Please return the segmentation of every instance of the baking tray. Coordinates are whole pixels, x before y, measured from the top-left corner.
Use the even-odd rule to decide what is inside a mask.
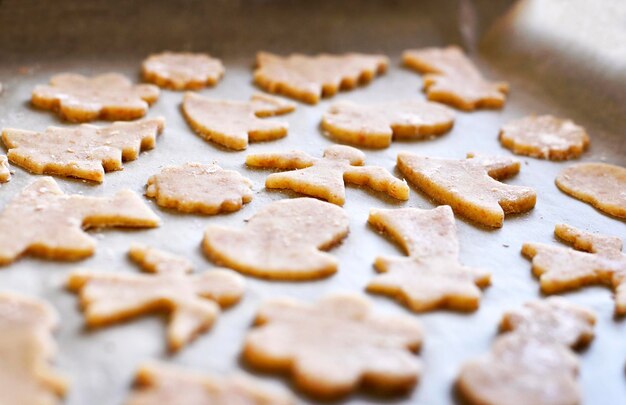
[[[91,230],[98,243],[96,255],[79,263],[50,262],[27,257],[0,270],[0,288],[46,298],[61,314],[55,366],[72,379],[65,404],[120,404],[128,394],[138,363],[156,358],[215,374],[252,373],[269,384],[289,386],[287,378],[250,371],[240,360],[241,345],[261,300],[282,295],[312,301],[330,292],[361,292],[375,273],[371,263],[380,254],[402,254],[395,246],[366,225],[369,208],[417,207],[430,209],[435,204],[413,188],[409,201],[401,203],[357,187],[348,187],[345,208],[350,218],[350,236],[331,252],[341,261],[337,275],[314,282],[270,282],[247,277],[247,290],[242,302],[223,313],[212,329],[174,356],[166,353],[163,319],[152,315],[102,329],[86,330],[75,296],[63,288],[67,273],[78,266],[113,272],[138,272],[125,256],[131,242],[138,241],[189,257],[199,272],[212,267],[199,248],[204,229],[210,222],[240,227],[245,219],[272,201],[296,196],[291,193],[264,190],[265,171],[248,170],[244,164],[246,153],[301,149],[318,156],[332,142],[319,130],[319,119],[330,103],[343,99],[366,103],[403,99],[423,99],[420,76],[398,65],[402,49],[456,43],[465,46],[486,76],[509,81],[512,91],[503,110],[458,113],[453,131],[429,141],[395,142],[388,149],[367,151],[367,162],[393,170],[398,151],[409,151],[423,155],[461,158],[469,151],[510,155],[497,141],[498,129],[505,121],[532,113],[549,113],[571,118],[588,129],[593,143],[581,160],[626,165],[626,141],[623,134],[624,84],[618,58],[608,62],[597,55],[617,50],[606,44],[577,53],[580,41],[568,37],[563,25],[578,22],[561,18],[559,7],[572,2],[544,1],[537,12],[537,1],[523,1],[507,12],[511,2],[465,1],[210,1],[54,1],[0,1],[0,80],[5,86],[0,98],[0,126],[42,130],[49,125],[64,125],[52,114],[29,107],[30,91],[56,73],[70,71],[89,75],[116,70],[138,80],[141,60],[150,53],[166,49],[205,51],[224,59],[227,70],[223,82],[200,93],[213,97],[246,100],[255,89],[250,80],[255,51],[294,52],[382,52],[392,57],[389,72],[368,85],[323,101],[315,106],[300,104],[295,112],[280,118],[289,122],[289,136],[277,141],[253,144],[244,152],[228,152],[202,140],[188,127],[179,111],[182,93],[165,91],[147,115],[166,117],[166,127],[154,149],[125,164],[124,170],[107,174],[103,184],[56,178],[64,192],[107,196],[124,187],[143,194],[147,178],[165,166],[194,161],[205,163],[215,161],[225,168],[237,170],[254,181],[254,200],[237,213],[209,217],[179,214],[158,208],[152,200],[146,200],[164,222],[156,230]],[[486,289],[479,311],[468,315],[444,311],[415,315],[388,298],[368,294],[378,312],[404,314],[419,319],[425,331],[425,343],[419,355],[424,363],[423,378],[409,397],[379,398],[360,393],[346,398],[346,403],[395,403],[440,404],[459,402],[452,387],[461,363],[489,351],[502,312],[540,297],[537,281],[531,275],[529,262],[519,254],[523,241],[554,243],[553,225],[564,222],[580,228],[626,238],[625,224],[561,193],[553,183],[558,172],[573,162],[554,162],[523,158],[522,172],[507,183],[533,186],[538,192],[538,204],[530,213],[507,217],[503,228],[489,231],[457,218],[462,263],[492,271],[494,284]],[[598,313],[597,337],[581,355],[580,382],[584,403],[626,403],[626,322],[613,318],[613,303],[609,289],[596,287],[566,294],[568,298]],[[0,207],[38,177],[15,166],[12,181],[0,187]],[[619,17],[623,7],[608,1],[601,9]],[[582,18],[594,18],[588,7],[582,7]]]

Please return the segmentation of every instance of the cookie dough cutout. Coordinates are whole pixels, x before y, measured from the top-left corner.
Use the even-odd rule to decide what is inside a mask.
[[[622,251],[622,242],[620,238],[586,232],[564,224],[560,224],[555,226],[555,235],[562,240],[572,245],[574,249],[537,243],[525,243],[522,248],[522,254],[532,260],[532,271],[539,279],[542,292],[546,294],[552,294],[572,290],[591,285],[603,284],[613,288],[615,292],[615,311],[617,315],[626,315],[626,256]]]
[[[185,94],[182,106],[183,115],[195,132],[208,141],[216,143],[226,148],[236,150],[242,150],[247,148],[249,142],[270,141],[285,137],[288,130],[288,124],[282,121],[262,119],[260,118],[285,114],[293,111],[296,107],[293,103],[270,96],[261,94],[254,94],[248,102],[227,100],[220,100],[207,98],[194,93],[189,92]]]
[[[246,164],[251,167],[260,168],[273,168],[289,171],[270,174],[266,180],[265,187],[272,189],[289,189],[293,191],[325,200],[341,206],[345,203],[345,183],[366,186],[376,191],[382,192],[396,199],[403,200],[409,200],[409,188],[406,182],[395,177],[386,169],[376,166],[364,166],[365,154],[359,150],[352,147],[341,145],[333,145],[326,149],[322,158],[315,158],[301,151],[296,151],[272,153],[252,154],[246,157]]]
[[[413,353],[420,348],[422,341],[421,327],[417,321],[409,317],[375,314],[368,301],[359,295],[351,294],[334,294],[325,297],[316,303],[311,304],[289,299],[274,299],[264,302],[257,313],[256,322],[257,327],[248,333],[244,345],[243,357],[253,367],[264,370],[290,373],[297,388],[309,395],[321,399],[334,399],[348,394],[363,385],[385,393],[405,392],[414,387],[420,375],[421,365]]]
[[[244,405],[295,405],[295,399],[284,391],[268,387],[254,379],[240,375],[225,377],[198,373],[164,363],[155,363],[142,364],[136,374],[136,387],[124,404],[129,405],[156,405],[160,404],[217,405],[239,404]]]
[[[556,178],[556,184],[560,190],[571,196],[589,204],[601,211],[619,218],[626,219],[626,168],[614,165],[602,163],[580,163],[571,166],[563,170]]]
[[[11,177],[11,172],[8,164],[8,160],[6,156],[4,155],[0,155],[0,183],[2,183],[10,181]]]
[[[596,319],[592,312],[561,299],[554,297],[547,299],[528,303],[520,310],[504,313],[500,327],[503,332],[508,332],[498,337],[488,354],[468,362],[462,366],[457,384],[460,393],[469,404],[499,404],[524,405],[528,404],[545,405],[562,405],[577,404],[581,401],[577,378],[579,370],[577,357],[571,349],[587,345],[593,338],[593,329]]]
[[[399,153],[397,160],[397,167],[407,180],[429,196],[441,204],[450,205],[455,213],[485,226],[498,228],[502,227],[505,214],[526,212],[533,208],[536,202],[536,193],[533,188],[504,184],[499,181],[518,173],[520,168],[520,162],[516,159],[504,157],[476,157],[472,154],[467,154],[468,158],[463,160],[436,158],[419,156],[409,153]]]
[[[317,104],[321,97],[331,97],[340,90],[354,89],[357,85],[369,82],[377,75],[384,73],[387,69],[390,60],[385,56],[351,53],[340,55],[321,54],[314,56],[295,54],[285,57],[265,52],[258,52],[256,60],[256,69],[254,73],[254,82],[267,92],[278,93],[311,104]]]
[[[406,50],[403,55],[403,61],[406,66],[424,75],[423,79],[425,91],[429,100],[441,102],[463,110],[470,111],[482,108],[491,108],[498,109],[504,106],[509,87],[506,82],[492,82],[485,80],[478,70],[460,48],[456,46],[450,46],[445,48],[426,48],[418,50]]]
[[[0,356],[2,363],[0,370],[0,403],[5,404],[59,404],[68,387],[68,383],[66,379],[51,367],[50,363],[56,351],[56,346],[51,333],[58,323],[58,314],[47,302],[15,293],[1,292],[0,297],[0,329],[2,333],[0,337]]]
[[[80,295],[80,301],[85,313],[86,322],[91,327],[103,326],[133,318],[147,313],[160,312],[168,313],[170,317],[167,332],[167,339],[170,350],[177,351],[192,341],[197,335],[210,329],[220,313],[220,307],[227,307],[238,302],[244,292],[244,278],[228,269],[214,269],[198,274],[189,274],[189,264],[182,258],[141,245],[133,245],[128,255],[145,271],[153,273],[153,275],[86,271],[79,270],[72,272],[67,281],[67,285],[70,290]]]
[[[452,128],[454,121],[454,113],[446,107],[437,103],[411,100],[367,105],[361,105],[346,101],[338,102],[332,105],[324,115],[321,123],[322,129],[338,141],[371,148],[384,148],[389,146],[393,139],[424,139],[446,133]]]
[[[96,246],[96,241],[85,233],[84,229],[92,227],[123,227],[150,228],[159,226],[160,220],[147,206],[140,197],[130,190],[121,190],[111,197],[92,197],[75,194],[65,195],[52,177],[44,177],[32,183],[23,189],[20,194],[8,203],[0,214],[0,229],[13,231],[0,232],[0,264],[9,264],[25,253],[53,260],[78,260],[92,255]]]
[[[502,127],[499,134],[499,139],[502,145],[518,155],[524,155],[537,158],[555,160],[566,160],[579,157],[587,148],[589,144],[589,137],[583,127],[577,125],[571,120],[558,118],[550,115],[529,116],[509,122]]]
[[[132,120],[143,117],[147,113],[149,105],[153,103],[158,99],[159,93],[158,87],[150,84],[140,84],[136,85],[123,75],[116,73],[109,73],[92,77],[66,73],[53,76],[49,85],[37,85],[32,93],[31,103],[36,107],[57,112],[63,120],[77,122],[86,122],[99,119],[108,120]]]
[[[481,288],[490,284],[490,274],[484,271],[463,266],[459,261],[459,246],[453,212],[449,206],[441,206],[431,210],[424,210],[416,208],[390,209],[374,209],[370,211],[368,222],[378,230],[389,235],[407,253],[409,257],[376,257],[375,267],[381,274],[374,278],[366,287],[369,292],[387,295],[397,299],[415,312],[420,312],[442,308],[463,311],[472,311],[478,308],[481,295]]]
[[[223,77],[225,70],[221,60],[211,57],[207,54],[203,53],[175,52],[162,52],[162,53],[151,55],[142,63],[142,73],[144,80],[155,84],[160,87],[175,90],[197,90],[207,86],[213,86]]]
[[[111,125],[100,127],[88,124],[83,124],[77,127],[48,127],[44,133],[10,128],[2,130],[2,139],[8,149],[8,158],[14,164],[36,174],[51,174],[100,182],[104,180],[105,171],[123,170],[122,162],[137,159],[140,151],[154,148],[157,135],[162,132],[165,122],[162,117],[131,122],[116,122]]]
[[[264,207],[249,219],[240,230],[214,224],[209,225],[205,232],[203,243],[203,250],[208,257],[215,262],[245,274],[268,279],[287,280],[308,280],[326,277],[337,272],[338,260],[324,251],[340,243],[348,235],[348,217],[342,209],[334,205],[311,198],[299,198],[274,202]]]
[[[235,171],[231,170],[225,170],[215,164],[186,163],[185,165],[165,168],[159,173],[148,178],[146,193],[148,197],[155,198],[159,206],[176,210],[186,213],[196,213],[208,215],[213,215],[222,212],[229,212],[238,211],[245,204],[251,201],[253,197],[252,188],[252,182]]]

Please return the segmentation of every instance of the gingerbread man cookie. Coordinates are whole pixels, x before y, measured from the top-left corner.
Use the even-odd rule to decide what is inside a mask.
[[[497,228],[502,227],[505,214],[526,212],[533,208],[536,202],[536,193],[532,188],[520,186],[504,184],[498,181],[518,173],[520,168],[520,163],[516,159],[501,157],[476,157],[469,153],[467,159],[462,160],[438,158],[419,156],[408,153],[399,153],[397,160],[397,167],[407,180],[439,203],[450,205],[456,213],[483,225]]]
[[[547,299],[528,303],[520,310],[510,311],[504,315],[500,326],[502,331],[508,332],[497,338],[489,354],[468,362],[462,366],[458,380],[458,387],[461,394],[469,404],[492,405],[502,404],[521,405],[567,405],[580,403],[580,392],[576,379],[578,372],[578,360],[571,349],[586,345],[592,340],[595,317],[590,311],[558,298]]]
[[[342,209],[334,205],[310,198],[298,198],[273,202],[260,210],[248,220],[242,229],[235,229],[214,224],[209,225],[205,232],[203,243],[204,252],[214,261],[243,273],[263,278],[287,280],[307,280],[325,277],[336,272],[338,265],[337,259],[321,250],[328,250],[348,235],[348,217]]]
[[[405,200],[409,199],[409,188],[405,181],[396,178],[384,168],[376,166],[364,166],[365,154],[359,150],[352,147],[341,145],[334,145],[327,148],[324,152],[323,158],[319,159],[300,151],[295,151],[279,153],[269,153],[248,155],[245,162],[248,166],[260,168],[273,168],[290,171],[279,173],[275,173],[268,176],[265,184],[266,188],[288,189],[328,201],[338,205],[343,205],[345,201],[345,183],[350,183],[358,185],[365,185],[374,190],[383,192],[396,199]]]
[[[130,255],[144,270],[153,273],[152,275],[102,272],[102,273],[80,270],[71,273],[67,282],[68,288],[80,295],[81,304],[84,309],[87,324],[93,327],[106,325],[156,311],[163,311],[170,315],[167,336],[169,348],[174,351],[183,347],[199,334],[212,326],[220,312],[220,308],[232,305],[240,299],[244,290],[244,281],[242,277],[231,271],[223,269],[214,269],[195,275],[189,275],[190,268],[184,259],[140,245],[136,245],[131,248]]]
[[[249,102],[211,99],[189,92],[184,97],[182,108],[183,113],[190,126],[203,138],[230,149],[239,150],[246,149],[249,141],[253,142],[268,141],[278,139],[287,135],[288,124],[282,121],[261,119],[263,117],[286,114],[294,110],[295,106],[293,103],[270,96],[261,94],[254,94]]]
[[[273,299],[262,304],[257,314],[256,327],[246,337],[243,354],[245,360],[255,368],[289,373],[299,389],[316,398],[332,399],[346,395],[361,386],[369,386],[381,391],[390,393],[406,391],[416,385],[420,372],[420,364],[412,352],[417,351],[422,343],[421,327],[417,321],[409,317],[374,314],[368,301],[356,294],[336,294],[327,296],[316,303],[310,304],[288,299]]]
[[[603,284],[612,287],[615,291],[615,299],[616,303],[615,312],[619,315],[626,315],[626,256],[622,251],[622,241],[616,237],[589,233],[564,224],[560,224],[555,226],[555,236],[572,245],[575,249],[536,243],[525,243],[522,248],[522,253],[532,260],[532,272],[539,277],[542,293],[551,294],[576,289],[588,285]]]
[[[509,122],[501,128],[499,138],[502,145],[516,154],[551,160],[565,160],[579,157],[589,144],[589,137],[583,127],[576,125],[573,121],[559,118],[549,115],[529,116]]]
[[[116,122],[108,126],[101,127],[85,124],[73,128],[61,127],[48,127],[44,133],[17,129],[3,129],[2,140],[9,150],[8,157],[11,162],[37,174],[52,174],[102,182],[106,171],[122,170],[122,161],[136,160],[141,150],[154,148],[157,136],[164,128],[164,118],[156,118],[130,122]]]
[[[90,78],[77,74],[58,74],[52,77],[49,85],[37,85],[32,93],[31,101],[33,105],[39,108],[56,111],[65,120],[77,122],[85,122],[99,119],[110,120],[131,120],[143,117],[147,112],[149,105],[156,101],[159,95],[158,87],[148,84],[135,85],[126,77],[117,73],[108,73]]]
[[[142,63],[142,73],[144,80],[156,84],[157,86],[174,90],[197,90],[207,86],[213,86],[221,79],[224,74],[225,70],[221,60],[211,57],[207,54],[203,53],[177,52],[162,52],[162,53],[151,55]]]
[[[448,132],[453,127],[454,117],[453,111],[444,106],[436,103],[412,100],[366,105],[361,105],[346,101],[337,102],[330,107],[323,117],[321,126],[332,137],[340,141],[360,146],[374,148],[381,148],[388,147],[393,139],[423,139]]]
[[[424,89],[429,100],[442,102],[464,110],[470,111],[480,108],[503,108],[509,88],[507,82],[488,82],[458,46],[450,46],[445,48],[428,48],[417,50],[408,50],[404,52],[403,57],[404,64],[424,75]]]
[[[385,72],[389,63],[388,57],[381,55],[371,55],[352,53],[337,55],[321,54],[314,56],[295,54],[285,57],[265,52],[258,52],[256,62],[257,67],[254,73],[254,82],[268,92],[282,94],[310,104],[315,104],[323,97],[329,97],[341,90],[351,89],[362,83],[366,83],[370,81],[377,75]]]
[[[8,182],[11,178],[11,172],[8,164],[8,160],[6,156],[4,155],[0,155],[0,183]]]
[[[560,190],[582,201],[590,204],[594,207],[601,211],[619,218],[626,218],[626,168],[614,165],[602,163],[580,163],[571,166],[563,170],[556,178],[556,184]]]
[[[0,229],[13,231],[0,232],[0,264],[9,264],[26,253],[46,258],[61,260],[78,260],[92,255],[95,249],[96,242],[84,232],[84,228],[113,226],[130,227],[155,227],[160,224],[160,220],[135,193],[129,190],[121,190],[112,197],[91,197],[80,195],[65,195],[52,177],[44,177],[30,184],[4,208],[0,215]]]
[[[217,376],[198,373],[164,363],[148,363],[141,366],[136,374],[136,388],[125,403],[127,405],[154,405],[175,404],[198,405],[230,405],[234,404],[247,405],[291,405],[295,403],[294,398],[282,390],[272,389],[251,378],[238,375],[227,377]]]
[[[479,287],[486,287],[490,282],[490,274],[484,271],[463,266],[459,262],[459,247],[453,213],[449,206],[441,206],[431,210],[424,210],[416,208],[392,209],[371,209],[368,222],[377,229],[387,234],[400,245],[410,257],[377,257],[375,263],[376,269],[382,274],[374,278],[367,286],[368,291],[388,295],[404,303],[412,310],[418,312],[441,308],[465,311],[478,309],[481,293]]]
[[[56,351],[56,345],[50,332],[58,325],[58,316],[55,310],[46,302],[14,293],[2,292],[0,298],[0,355],[1,362],[0,371],[0,404],[59,404],[68,387],[66,379],[50,366],[50,362]]]
[[[231,170],[225,170],[215,164],[204,165],[197,163],[187,163],[182,166],[166,167],[159,173],[150,177],[147,183],[146,196],[156,199],[158,205],[187,213],[196,213],[212,215],[222,212],[229,212],[238,211],[245,204],[251,201],[253,197],[252,190],[252,182],[235,171]]]

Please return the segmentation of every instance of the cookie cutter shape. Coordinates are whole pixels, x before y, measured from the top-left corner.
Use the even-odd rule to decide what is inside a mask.
[[[165,123],[163,117],[131,122],[116,122],[111,125],[100,127],[88,124],[83,124],[77,127],[49,127],[43,132],[7,128],[2,131],[2,139],[8,149],[8,158],[14,164],[22,167],[33,173],[40,174],[52,174],[61,176],[74,177],[98,182],[102,182],[106,171],[123,170],[122,161],[136,160],[141,150],[152,149],[155,145],[157,135],[163,130]]]
[[[592,340],[595,316],[592,312],[556,297],[528,303],[522,309],[505,313],[500,326],[502,331],[508,332],[497,338],[488,354],[468,362],[462,366],[457,383],[460,392],[469,404],[493,405],[505,403],[515,405],[535,404],[540,405],[564,405],[580,403],[580,390],[577,383],[578,367],[578,360],[572,349],[588,344]]]
[[[238,211],[245,204],[251,201],[253,197],[252,188],[252,182],[235,171],[231,170],[225,170],[215,164],[187,163],[181,166],[173,166],[164,168],[161,172],[152,176],[148,179],[146,193],[148,197],[155,198],[159,206],[174,209],[186,213],[196,213],[212,215],[222,212],[229,212]]]
[[[63,260],[78,260],[92,255],[96,245],[95,240],[86,234],[84,229],[91,227],[135,227],[150,228],[159,226],[160,220],[135,193],[129,190],[123,190],[110,197],[93,197],[74,194],[70,195],[64,194],[52,177],[42,177],[24,188],[18,196],[11,200],[0,214],[0,228],[13,232],[0,232],[0,264],[9,264],[25,253],[50,259]]]
[[[149,105],[153,103],[158,99],[159,93],[158,87],[150,84],[133,84],[126,76],[116,73],[109,73],[91,77],[86,77],[78,74],[64,73],[52,77],[49,85],[37,85],[32,93],[31,103],[38,108],[56,111],[62,119],[75,122],[85,122],[99,119],[108,120],[132,120],[143,117],[147,113]]]
[[[516,154],[551,160],[565,160],[579,157],[589,145],[589,136],[584,128],[567,119],[558,118],[551,115],[543,115],[541,116],[529,116],[509,122],[502,127],[499,134],[499,139],[502,145]]]
[[[10,181],[11,177],[11,172],[8,164],[8,160],[6,156],[4,155],[0,155],[0,183],[2,183]]]
[[[172,255],[165,252],[159,252],[141,245],[134,245],[130,251],[130,256],[141,267],[153,275],[103,272],[96,272],[85,270],[77,270],[71,273],[67,281],[68,288],[79,294],[81,304],[84,309],[86,322],[91,327],[104,326],[144,314],[155,312],[167,312],[170,318],[167,330],[167,339],[170,350],[175,351],[180,349],[190,342],[199,334],[209,329],[218,317],[221,308],[235,304],[244,293],[244,278],[228,269],[214,269],[198,274],[188,274],[189,268],[181,257],[172,262]],[[148,258],[156,256],[162,260],[157,266]]]
[[[51,333],[58,323],[58,316],[56,312],[47,302],[15,293],[4,292],[0,294],[0,328],[3,332],[0,336],[0,356],[2,363],[0,370],[0,404],[59,404],[68,387],[66,379],[50,366],[50,362],[56,351],[56,346]]]
[[[429,100],[442,102],[463,110],[470,111],[481,108],[503,108],[509,88],[507,82],[492,82],[485,80],[479,71],[459,47],[455,46],[449,46],[445,48],[427,48],[416,50],[408,50],[403,53],[403,62],[406,66],[415,70],[424,75],[423,79],[425,91]]]
[[[347,90],[372,80],[376,75],[384,73],[387,69],[390,60],[385,56],[351,53],[341,55],[321,54],[313,56],[299,54],[295,54],[285,57],[265,52],[258,52],[256,59],[256,68],[254,72],[254,80],[256,84],[266,91],[273,93],[279,93],[310,104],[317,104],[321,97],[329,97],[335,94],[340,90]]]
[[[448,108],[440,104],[425,101],[407,100],[367,105],[357,104],[346,101],[341,101],[333,104],[323,116],[321,124],[323,130],[339,141],[370,148],[384,148],[389,146],[393,139],[423,139],[443,134],[452,128],[454,121],[454,113]]]
[[[622,253],[622,242],[620,238],[586,232],[564,224],[557,224],[555,228],[555,236],[572,245],[574,249],[559,246],[536,243],[525,243],[522,248],[522,254],[532,260],[532,271],[539,279],[542,292],[548,294],[552,294],[580,288],[587,285],[604,284],[614,288],[616,301],[615,312],[619,315],[626,315],[626,254]]]
[[[526,212],[533,208],[536,202],[536,192],[532,188],[521,186],[504,184],[498,181],[518,173],[520,168],[520,162],[516,159],[505,157],[485,157],[468,154],[468,158],[462,160],[426,157],[407,153],[399,153],[397,160],[397,167],[407,180],[439,203],[450,205],[457,215],[461,215],[483,225],[497,228],[502,227],[505,214]]]
[[[142,364],[136,374],[136,387],[124,404],[130,405],[186,404],[191,405],[211,404],[220,405],[236,404],[247,405],[291,405],[296,403],[293,397],[282,390],[272,389],[254,379],[240,375],[225,377],[199,373],[164,363],[158,362]]]
[[[367,186],[374,190],[383,192],[396,199],[405,200],[409,199],[409,188],[406,182],[395,177],[386,169],[376,166],[364,166],[365,154],[359,150],[345,145],[333,145],[326,149],[322,158],[315,158],[301,151],[296,151],[272,153],[252,154],[246,157],[246,164],[251,167],[262,168],[274,168],[288,171],[269,175],[266,180],[265,187],[272,189],[289,189],[307,195],[326,200],[334,204],[343,205],[345,201],[345,183]]]
[[[287,136],[288,124],[282,121],[261,119],[263,117],[286,114],[294,110],[295,106],[293,103],[270,96],[261,94],[254,94],[248,102],[241,101],[210,99],[188,91],[184,97],[182,108],[183,114],[187,121],[194,131],[206,140],[211,141],[229,149],[238,150],[246,149],[249,141],[255,142],[275,140]]]
[[[486,287],[490,282],[490,274],[484,271],[463,266],[459,261],[459,246],[453,213],[449,206],[441,206],[431,210],[424,210],[416,208],[390,209],[371,209],[368,222],[378,230],[387,234],[407,253],[409,257],[376,257],[375,266],[381,274],[374,278],[367,286],[367,291],[388,295],[402,302],[413,311],[419,312],[442,308],[464,311],[472,311],[478,308],[481,295],[480,287]]]
[[[564,169],[556,178],[556,184],[560,190],[571,196],[589,204],[601,211],[619,218],[626,219],[626,168],[614,165],[602,163],[578,163]]]
[[[312,305],[291,299],[274,299],[264,302],[257,313],[256,326],[246,337],[243,353],[244,359],[255,368],[290,373],[296,386],[305,393],[318,398],[338,398],[355,390],[360,386],[368,386],[384,392],[396,393],[411,389],[419,378],[421,365],[413,353],[421,347],[422,335],[420,324],[414,319],[404,316],[382,315],[374,313],[368,300],[356,294],[336,294],[327,296]]]
[[[348,217],[342,209],[334,205],[311,198],[298,198],[274,202],[264,207],[251,217],[242,229],[235,229],[214,224],[209,225],[204,233],[203,250],[210,259],[245,274],[263,278],[285,280],[307,280],[325,277],[335,273],[338,266],[338,260],[324,251],[338,244],[348,233]]]
[[[213,86],[223,77],[225,70],[221,60],[210,57],[210,55],[203,53],[177,52],[166,52],[150,55],[142,64],[142,73],[144,80],[155,84],[160,87],[175,90],[197,90],[207,86]]]

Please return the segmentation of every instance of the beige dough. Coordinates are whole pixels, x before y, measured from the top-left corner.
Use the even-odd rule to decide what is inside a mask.
[[[409,257],[376,257],[375,266],[381,274],[374,278],[367,286],[368,291],[388,295],[404,303],[412,310],[418,312],[442,308],[464,311],[469,311],[478,309],[481,293],[479,287],[486,287],[490,282],[490,274],[484,271],[463,266],[459,262],[459,246],[453,213],[449,206],[441,206],[431,210],[424,210],[416,208],[407,208],[391,210],[379,209],[371,209],[368,222],[378,230],[389,235],[407,253]]]
[[[578,369],[578,360],[571,349],[586,345],[592,340],[595,317],[593,313],[559,298],[551,298],[528,303],[520,310],[504,313],[500,328],[507,333],[497,338],[489,354],[467,362],[462,366],[458,380],[459,391],[468,404],[487,405],[507,404],[512,405],[568,405],[581,403],[581,396],[577,381]]]
[[[579,163],[566,168],[556,177],[556,185],[564,192],[580,200],[590,204],[599,210],[619,218],[626,218],[626,168],[614,165],[602,163]]]
[[[388,147],[393,139],[423,139],[445,133],[452,128],[454,120],[454,113],[446,107],[436,103],[412,100],[366,105],[361,105],[346,101],[341,101],[332,105],[324,115],[321,124],[323,129],[332,137],[340,141],[364,147],[377,148]]]
[[[65,120],[76,122],[85,122],[99,119],[110,120],[131,120],[143,117],[147,113],[149,105],[156,101],[159,95],[158,87],[148,84],[135,85],[126,77],[117,73],[108,73],[90,78],[77,74],[64,73],[52,77],[49,85],[37,85],[32,93],[31,101],[33,105],[39,108],[56,111]]]
[[[501,144],[516,154],[551,160],[565,160],[579,157],[589,145],[589,138],[584,128],[575,124],[570,120],[562,119],[549,115],[529,116],[509,122],[502,127],[499,136]]]
[[[532,260],[532,271],[539,278],[542,292],[546,294],[551,294],[575,289],[589,285],[602,284],[608,285],[614,289],[616,305],[615,312],[619,315],[626,315],[626,256],[622,251],[622,240],[616,237],[589,233],[564,224],[560,224],[555,227],[555,236],[572,245],[575,249],[536,243],[525,243],[522,248],[522,253]]]
[[[403,57],[404,64],[420,73],[425,74],[423,78],[424,86],[428,99],[448,104],[460,109],[470,111],[480,108],[503,108],[509,88],[507,82],[488,82],[458,46],[449,46],[445,48],[426,48],[418,50],[408,50],[404,52]]]
[[[395,177],[384,168],[376,166],[363,166],[365,159],[364,153],[357,149],[342,145],[334,145],[327,148],[324,152],[323,159],[315,158],[301,151],[255,154],[248,155],[245,162],[249,166],[259,168],[273,168],[289,171],[281,173],[274,173],[268,176],[265,184],[266,188],[275,189],[289,189],[307,195],[326,200],[337,205],[343,205],[345,201],[345,183],[367,186],[374,190],[383,192],[396,199],[405,200],[409,199],[409,188],[406,182]]]
[[[407,180],[439,203],[450,205],[457,215],[461,215],[483,225],[497,228],[502,227],[505,214],[526,212],[533,208],[536,202],[536,193],[532,188],[520,186],[504,184],[498,181],[518,173],[520,168],[520,163],[516,159],[501,157],[476,157],[469,153],[467,159],[462,160],[438,158],[419,156],[408,153],[399,153],[397,163],[397,167]]]
[[[197,213],[209,215],[217,214],[221,212],[229,212],[236,211],[242,208],[243,204],[250,202],[253,198],[252,189],[252,182],[235,171],[231,170],[225,170],[215,164],[204,165],[197,163],[186,163],[186,165],[166,167],[159,173],[152,176],[148,179],[146,193],[148,197],[155,198],[159,206],[173,209],[187,213]]]
[[[8,160],[6,156],[4,155],[0,155],[0,183],[2,183],[10,181],[11,177],[11,172],[8,164]]]
[[[80,195],[65,195],[52,177],[42,177],[24,188],[21,193],[8,203],[0,214],[0,229],[13,231],[0,232],[0,264],[9,264],[25,253],[50,259],[63,260],[78,260],[92,255],[95,249],[96,242],[83,231],[91,227],[159,227],[160,220],[135,193],[129,190],[118,191],[113,197],[92,197]]]
[[[225,70],[221,60],[211,57],[207,54],[201,53],[177,52],[166,52],[150,55],[142,64],[142,73],[144,80],[155,84],[161,87],[176,90],[197,90],[207,86],[213,86],[221,79],[224,74]]]
[[[293,103],[270,96],[261,94],[254,94],[249,102],[226,100],[211,99],[189,92],[185,94],[182,109],[185,118],[194,131],[206,140],[211,141],[229,149],[240,150],[246,149],[249,141],[253,142],[268,141],[278,139],[287,135],[288,124],[282,121],[262,119],[260,117],[286,114],[294,110],[295,106]]]
[[[348,394],[361,386],[367,386],[383,392],[396,393],[411,389],[417,382],[420,372],[420,364],[412,352],[417,351],[423,342],[421,328],[417,320],[404,316],[382,315],[374,314],[368,301],[356,294],[336,294],[327,296],[316,303],[310,304],[288,299],[274,299],[264,302],[257,313],[256,326],[247,336],[244,345],[243,357],[253,367],[264,370],[290,373],[297,388],[314,397],[324,399],[334,399]]]
[[[27,405],[50,405],[59,404],[68,387],[66,379],[50,366],[50,362],[56,351],[56,345],[50,332],[58,326],[58,316],[55,310],[47,303],[38,299],[7,292],[0,292],[0,357],[1,361],[0,372],[0,403],[4,404]]]
[[[283,390],[271,389],[251,378],[238,375],[227,377],[212,375],[202,374],[164,363],[148,363],[141,365],[136,374],[136,388],[124,404],[129,405],[165,405],[169,404],[192,405],[290,405],[295,403],[294,399]]]
[[[244,281],[242,277],[231,271],[224,269],[214,269],[195,275],[189,275],[189,264],[182,258],[140,245],[134,245],[129,252],[130,257],[146,271],[155,274],[151,275],[112,272],[96,272],[81,270],[73,271],[68,278],[67,285],[70,290],[79,294],[81,305],[84,309],[87,324],[92,327],[102,326],[158,311],[168,313],[170,317],[167,333],[167,339],[170,350],[178,350],[187,344],[199,334],[209,329],[220,313],[220,307],[227,307],[237,302],[244,293]]]
[[[339,55],[321,54],[314,56],[295,54],[285,57],[265,52],[258,52],[256,60],[256,69],[254,73],[254,82],[266,91],[285,95],[310,104],[315,104],[323,97],[329,97],[341,90],[351,89],[360,84],[369,82],[377,75],[385,72],[389,63],[388,57],[381,55],[370,55],[354,53]]]
[[[320,250],[327,250],[336,245],[348,234],[348,217],[342,209],[334,205],[310,198],[299,198],[274,202],[260,210],[246,222],[243,228],[235,229],[210,223],[204,234],[203,249],[207,256],[217,263],[234,269],[245,274],[271,279],[290,280],[307,280],[325,277],[336,272],[339,263],[336,258]]]
[[[102,182],[106,171],[122,170],[122,161],[136,160],[141,150],[150,149],[155,146],[156,136],[163,130],[165,122],[162,117],[131,122],[116,122],[111,125],[100,127],[88,124],[84,124],[77,127],[48,127],[44,133],[10,128],[2,130],[2,139],[8,149],[8,158],[12,163],[37,174],[51,174]]]

